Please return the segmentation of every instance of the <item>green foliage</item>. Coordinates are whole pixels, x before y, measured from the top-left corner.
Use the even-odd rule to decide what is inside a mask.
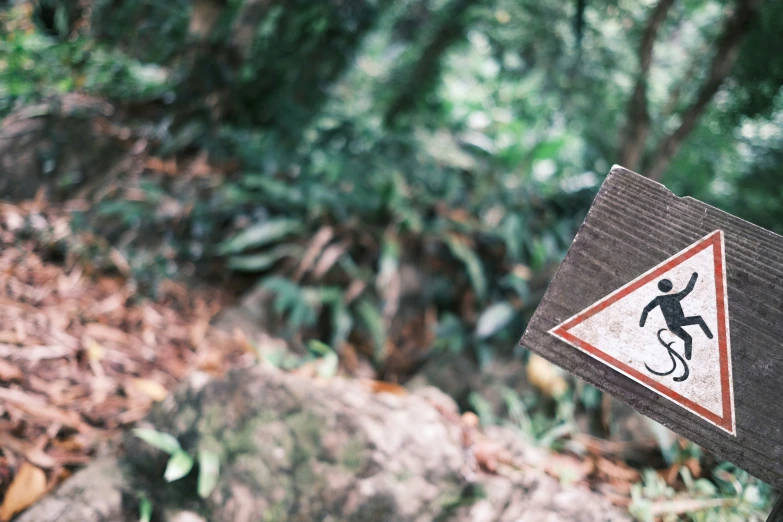
[[[285,237],[302,231],[303,227],[299,221],[281,218],[254,224],[244,229],[222,244],[219,249],[219,253],[223,255],[238,253],[277,242]]]
[[[516,310],[507,302],[493,304],[485,310],[479,318],[477,322],[475,335],[480,339],[486,338],[491,336],[507,325],[514,317]]]
[[[142,61],[157,63],[164,63],[170,61],[181,53],[187,42],[187,31],[190,3],[184,0],[168,0],[164,2],[149,0],[120,1],[116,0],[96,0],[93,5],[93,16],[92,25],[95,36],[101,42],[122,48]]]
[[[253,273],[264,272],[281,260],[288,257],[297,257],[302,253],[302,249],[298,245],[284,244],[268,250],[268,251],[256,254],[242,255],[235,255],[228,258],[227,264],[229,269],[239,272],[249,272]]]
[[[732,95],[729,101],[733,109],[726,115],[733,118],[740,116],[753,117],[769,117],[775,113],[780,90],[783,85],[783,57],[778,53],[769,53],[769,48],[779,48],[783,43],[783,35],[779,29],[778,21],[783,19],[783,6],[778,2],[773,2],[765,6],[764,16],[760,17],[756,25],[743,44],[742,55],[736,66],[735,76],[737,80],[732,87]]]
[[[374,358],[376,362],[382,362],[384,354],[386,338],[387,338],[383,319],[377,307],[367,299],[362,299],[357,306],[357,310],[360,320],[369,332],[373,347]]]
[[[520,435],[529,442],[548,449],[562,449],[570,436],[579,431],[576,425],[574,395],[570,393],[565,393],[553,398],[537,394],[526,394],[522,396],[516,390],[501,384],[498,389],[505,410],[499,409],[497,404],[493,405],[478,393],[472,392],[468,399],[468,403],[478,416],[482,425],[503,425],[517,430]]]
[[[216,487],[219,476],[220,463],[218,455],[208,450],[200,449],[198,453],[199,470],[198,481],[198,495],[202,498],[207,498]]]
[[[152,503],[148,497],[143,494],[139,494],[139,522],[151,522],[152,514]]]
[[[194,464],[194,460],[185,450],[178,450],[172,454],[168,461],[164,474],[164,479],[168,482],[172,482],[180,479],[186,476],[191,470]]]
[[[763,522],[770,510],[774,492],[769,486],[759,481],[747,473],[728,463],[724,463],[715,468],[713,481],[704,478],[694,479],[687,467],[683,466],[680,470],[680,476],[685,485],[685,494],[679,493],[665,482],[659,474],[652,470],[645,471],[641,482],[633,486],[632,492],[633,501],[629,512],[642,522],[650,522],[654,520],[671,521],[688,520],[694,522]]]
[[[134,429],[133,432],[135,436],[141,439],[148,444],[171,455],[181,450],[180,444],[177,439],[169,434],[150,429]]]
[[[169,434],[150,429],[134,429],[133,434],[148,444],[170,455],[164,473],[164,479],[168,482],[173,482],[182,479],[190,473],[196,463],[196,459],[183,449],[177,439]],[[199,447],[197,460],[199,467],[197,485],[197,493],[202,498],[208,497],[217,484],[219,473],[219,455],[209,450]],[[151,502],[143,496],[140,500],[140,519],[149,520],[152,509]]]
[[[446,239],[446,243],[454,256],[463,263],[474,290],[479,300],[485,299],[487,291],[487,284],[480,258],[463,240],[450,234]]]
[[[336,375],[339,363],[338,356],[331,347],[326,344],[316,340],[311,340],[308,344],[309,351],[318,359],[320,359],[317,371],[318,376],[322,378],[330,378]]]
[[[294,330],[306,326],[310,326],[317,320],[316,306],[320,304],[318,300],[318,290],[311,288],[302,288],[292,281],[279,277],[270,277],[264,282],[263,287],[275,295],[275,311],[286,316],[290,326]]]
[[[159,67],[143,64],[114,49],[102,45],[89,38],[80,36],[72,39],[63,39],[35,30],[29,13],[24,4],[0,14],[0,116],[5,116],[16,107],[58,94],[75,91],[80,91],[109,96],[116,100],[140,100],[160,96],[168,87],[168,73]]]

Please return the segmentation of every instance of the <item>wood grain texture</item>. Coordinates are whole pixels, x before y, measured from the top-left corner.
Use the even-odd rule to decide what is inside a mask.
[[[734,463],[779,489],[783,489],[783,237],[691,198],[679,198],[660,184],[615,165],[607,177],[570,249],[521,339],[521,344],[719,456]],[[725,240],[736,423],[736,438],[548,333],[552,328],[718,228],[723,231]]]

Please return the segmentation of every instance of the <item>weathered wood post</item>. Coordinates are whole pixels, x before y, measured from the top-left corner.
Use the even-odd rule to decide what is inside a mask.
[[[693,199],[677,197],[660,184],[615,165],[603,185],[566,256],[519,343],[723,458],[728,460],[783,491],[783,237]],[[783,520],[779,503],[769,520]]]

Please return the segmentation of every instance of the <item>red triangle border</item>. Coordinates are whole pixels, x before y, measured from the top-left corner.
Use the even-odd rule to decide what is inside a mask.
[[[736,436],[735,427],[731,369],[729,347],[729,331],[725,263],[722,230],[716,230],[699,241],[622,287],[552,329],[550,333],[631,378],[663,395],[672,401],[700,416],[731,434]],[[718,343],[720,355],[720,368],[723,414],[719,416],[597,348],[569,333],[570,329],[625,297],[647,283],[706,249],[713,246],[718,322]]]

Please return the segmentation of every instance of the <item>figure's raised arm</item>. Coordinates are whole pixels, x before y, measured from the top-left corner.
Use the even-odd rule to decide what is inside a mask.
[[[687,296],[693,289],[695,285],[698,278],[698,273],[694,272],[691,277],[689,282],[685,289],[678,293],[677,296],[680,300]]]
[[[649,312],[653,310],[658,304],[658,300],[659,299],[655,298],[645,307],[642,313],[639,325],[640,327],[644,327]]]

